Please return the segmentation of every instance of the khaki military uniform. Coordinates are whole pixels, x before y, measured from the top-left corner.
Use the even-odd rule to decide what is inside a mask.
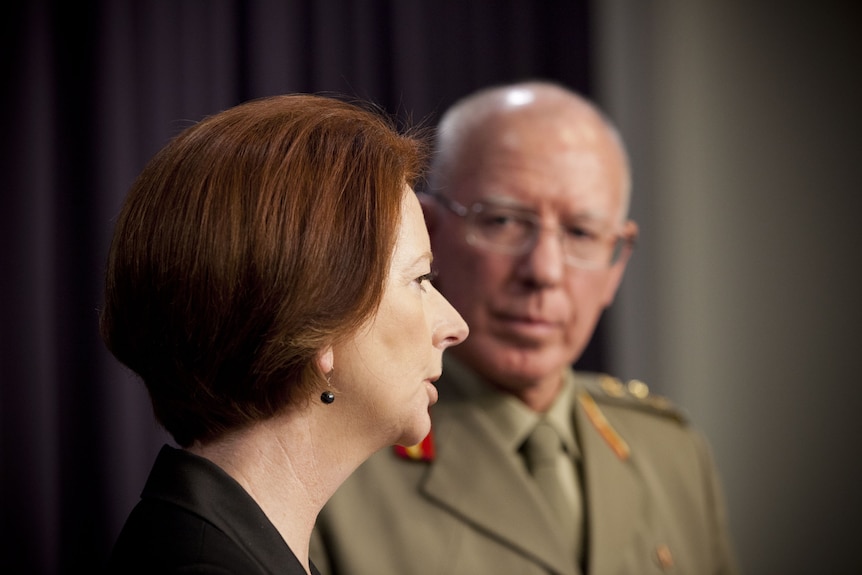
[[[517,452],[500,436],[499,427],[492,419],[494,400],[510,396],[489,391],[480,401],[463,390],[477,387],[473,374],[448,361],[438,385],[441,400],[432,408],[432,434],[421,446],[408,450],[386,449],[374,455],[347,480],[321,512],[312,540],[311,557],[323,575],[571,575],[728,574],[737,572],[726,527],[722,494],[707,443],[666,400],[651,396],[643,383],[626,385],[606,375],[567,373],[573,426],[576,431],[585,511],[585,574],[570,554],[571,544],[560,539],[555,522]]]

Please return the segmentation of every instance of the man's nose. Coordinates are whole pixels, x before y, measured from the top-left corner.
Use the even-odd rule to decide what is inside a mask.
[[[529,249],[521,258],[519,265],[519,274],[522,279],[537,286],[553,286],[562,281],[566,268],[565,255],[562,243],[561,232],[558,228],[538,228],[535,237]]]

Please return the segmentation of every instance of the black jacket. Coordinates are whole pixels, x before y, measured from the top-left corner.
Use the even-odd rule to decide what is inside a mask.
[[[156,459],[138,503],[129,516],[115,544],[107,566],[107,573],[169,573],[268,574],[305,575],[305,571],[296,557],[258,505],[238,483],[212,462],[187,452],[164,445]],[[312,574],[318,575],[317,569],[311,565]]]

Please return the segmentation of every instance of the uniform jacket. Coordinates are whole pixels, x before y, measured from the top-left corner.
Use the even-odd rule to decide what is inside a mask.
[[[108,563],[107,572],[112,574],[135,573],[165,574],[173,573],[265,574],[306,575],[305,571],[277,530],[257,504],[242,487],[220,468],[208,460],[166,445],[159,453],[138,503],[127,520],[118,538]],[[312,574],[320,575],[312,565]]]
[[[499,445],[483,409],[450,389],[451,371],[444,368],[444,376],[438,383],[441,398],[432,409],[432,434],[424,443],[426,451],[412,450],[415,460],[389,449],[379,452],[361,466],[335,494],[319,516],[311,547],[311,557],[324,575],[532,575],[581,573],[559,539],[531,479],[518,459]],[[628,386],[607,375],[567,373],[576,394],[573,417],[582,455],[582,479],[587,517],[587,575],[712,574],[736,573],[715,466],[706,442],[667,401],[648,395],[645,385],[637,381]]]

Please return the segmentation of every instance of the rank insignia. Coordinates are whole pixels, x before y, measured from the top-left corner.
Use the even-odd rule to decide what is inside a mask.
[[[630,448],[623,438],[612,427],[596,404],[594,399],[588,393],[581,393],[577,399],[586,413],[589,420],[601,436],[610,447],[618,458],[623,461],[627,460],[630,454]]]
[[[396,455],[401,458],[417,461],[433,461],[435,456],[435,451],[433,439],[433,432],[429,432],[427,436],[419,443],[411,446],[406,446],[395,445],[393,448]]]

